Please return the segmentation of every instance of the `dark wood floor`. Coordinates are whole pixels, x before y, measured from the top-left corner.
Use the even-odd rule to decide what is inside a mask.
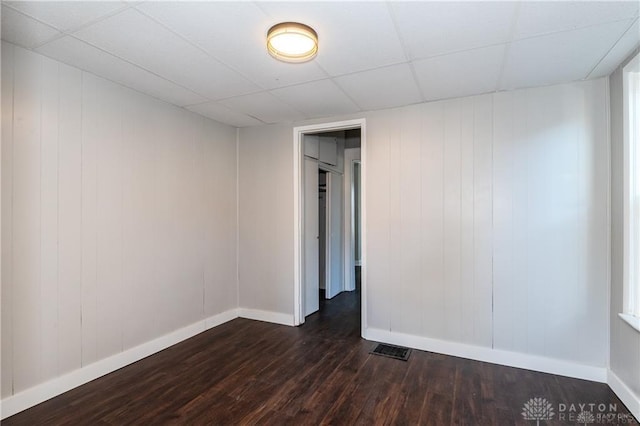
[[[532,397],[544,397],[556,407],[554,419],[539,424],[576,424],[579,411],[561,421],[558,417],[558,403],[616,403],[617,417],[629,412],[606,385],[413,350],[408,363],[368,354],[374,343],[360,339],[359,293],[344,293],[329,301],[323,301],[321,311],[309,317],[304,326],[295,328],[242,319],[234,320],[16,415],[4,421],[2,425],[86,425],[175,424],[186,425],[285,424],[306,425],[311,424],[484,425],[537,424],[522,418],[523,404]],[[609,424],[624,423],[618,420]]]

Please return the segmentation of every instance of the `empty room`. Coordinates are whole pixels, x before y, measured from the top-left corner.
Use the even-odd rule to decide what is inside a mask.
[[[216,425],[257,424],[526,425],[637,424],[640,419],[640,30],[638,1],[1,1],[0,299],[0,422],[7,425]]]

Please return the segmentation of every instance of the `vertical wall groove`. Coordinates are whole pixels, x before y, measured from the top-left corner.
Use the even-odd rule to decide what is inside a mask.
[[[502,93],[424,104],[370,115],[370,172],[379,182],[390,181],[387,195],[380,184],[368,190],[369,213],[368,246],[370,257],[384,264],[370,265],[368,322],[373,328],[578,362],[596,366],[605,365],[607,343],[602,331],[606,326],[598,300],[606,299],[606,282],[600,276],[605,267],[602,208],[606,204],[607,190],[597,183],[604,176],[598,153],[606,142],[602,121],[606,115],[599,106],[604,101],[600,88],[605,82],[599,81]],[[413,243],[409,229],[420,230],[419,259],[411,258]],[[414,183],[412,155],[414,149],[420,159],[420,182]],[[422,131],[413,118],[416,113],[429,126],[424,138],[413,135]],[[575,273],[576,251],[572,247],[581,247],[580,278]],[[420,197],[417,216],[411,213],[411,197]],[[376,160],[378,151],[388,146],[389,151],[383,163]],[[431,185],[434,169],[439,171],[438,193]],[[438,208],[441,216],[434,222],[427,208]],[[590,351],[580,350],[579,335],[590,344]],[[580,190],[582,207],[576,210],[575,196]],[[370,211],[384,203],[385,215]],[[377,276],[384,270],[391,271],[388,281]],[[414,291],[419,291],[421,304],[413,304]],[[577,145],[566,138],[579,132]],[[389,255],[384,257],[385,238],[389,240]],[[440,246],[441,258],[431,248],[434,243]],[[582,167],[576,170],[575,160],[580,154]],[[583,226],[576,232],[571,230],[582,220]],[[417,318],[418,327],[414,327],[409,318]],[[389,295],[379,301],[375,294]],[[580,108],[587,114],[576,114]]]
[[[2,116],[3,125],[2,280],[2,398],[9,396],[204,319],[235,308],[237,263],[236,158],[236,129],[203,118],[11,44],[3,43]]]

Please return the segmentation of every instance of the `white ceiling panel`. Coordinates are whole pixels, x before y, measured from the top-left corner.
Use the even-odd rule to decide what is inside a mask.
[[[315,118],[324,117],[341,114],[347,114],[360,111],[360,108],[348,97],[330,80],[322,80],[318,81],[274,90],[271,93],[288,104],[292,106],[301,112],[308,118]]]
[[[2,3],[2,38],[152,96],[236,126],[283,122],[401,106],[423,101],[473,95],[503,89],[513,89],[568,82],[608,75],[640,42],[638,23],[639,1],[619,1],[356,1],[336,2],[314,1],[203,1],[103,1],[41,1],[14,1]],[[264,48],[268,27],[281,21],[299,21],[311,26],[319,33],[319,55],[305,64],[287,64],[273,59]]]
[[[247,2],[207,2],[191,3],[187,6],[181,3],[169,2],[146,2],[137,8],[165,25],[205,50],[219,60],[235,69],[241,70],[243,75],[264,89],[269,89],[322,79],[327,76],[315,62],[300,64],[289,64],[277,61],[268,54],[265,47],[265,35],[272,22],[255,4]],[[237,31],[242,27],[247,31]]]
[[[379,2],[266,2],[257,4],[272,18],[271,24],[286,21],[296,21],[303,22],[315,29],[318,34],[319,44],[319,52],[316,60],[329,75],[335,76],[402,62],[406,60],[402,46],[398,37],[386,3]]]
[[[640,2],[636,1],[544,1],[526,1],[521,3],[518,21],[514,35],[515,39],[523,38],[560,31],[565,31],[602,23],[633,18],[637,16]]]
[[[482,48],[420,60],[414,63],[416,77],[426,100],[444,99],[491,92],[496,90],[500,71],[505,49],[505,45]]]
[[[181,106],[204,102],[206,99],[194,93],[98,49],[70,36],[66,36],[39,47],[36,51],[60,61],[95,74],[173,104]]]
[[[60,30],[67,31],[81,26],[120,9],[128,7],[125,3],[112,1],[14,1],[6,3],[30,16],[48,24]]]
[[[212,101],[206,103],[185,107],[189,110],[222,123],[226,123],[235,127],[246,127],[263,124],[261,121],[247,115],[233,111],[226,107],[219,104],[218,102]]]
[[[336,83],[364,110],[373,110],[394,107],[416,103],[422,100],[420,90],[413,76],[410,66],[406,64],[400,64],[373,70],[361,72],[335,78]]]
[[[3,40],[28,48],[31,48],[51,39],[56,36],[62,33],[53,28],[28,17],[23,14],[3,5],[2,10],[1,31]]]
[[[411,59],[416,59],[496,44],[504,43],[510,41],[510,30],[516,16],[517,7],[515,2],[392,2],[391,4],[401,37]]]
[[[597,78],[606,76],[613,72],[623,60],[627,58],[636,48],[640,46],[640,22],[637,18],[633,24],[589,75],[589,78]]]
[[[610,49],[629,27],[632,21],[619,21],[566,32],[555,33],[550,35],[521,40],[512,43],[509,50],[500,89],[507,89],[540,86],[584,79],[607,53]]]
[[[256,118],[266,123],[289,122],[304,119],[304,115],[289,106],[268,92],[262,92],[224,100],[219,103],[231,109]]]
[[[258,87],[157,23],[146,17],[134,9],[129,9],[75,33],[78,37],[115,55],[137,64],[180,85],[188,88],[212,100],[235,96],[259,90]]]

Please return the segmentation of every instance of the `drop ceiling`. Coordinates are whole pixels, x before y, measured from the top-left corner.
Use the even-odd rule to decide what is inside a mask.
[[[548,2],[398,2],[95,2],[24,2],[2,1],[2,39],[232,126],[241,127],[334,116],[504,90],[561,83],[607,76],[640,43],[639,2]],[[301,21],[313,27],[319,35],[320,49],[316,59],[303,65],[276,62],[265,50],[265,36],[269,26],[282,21]]]

